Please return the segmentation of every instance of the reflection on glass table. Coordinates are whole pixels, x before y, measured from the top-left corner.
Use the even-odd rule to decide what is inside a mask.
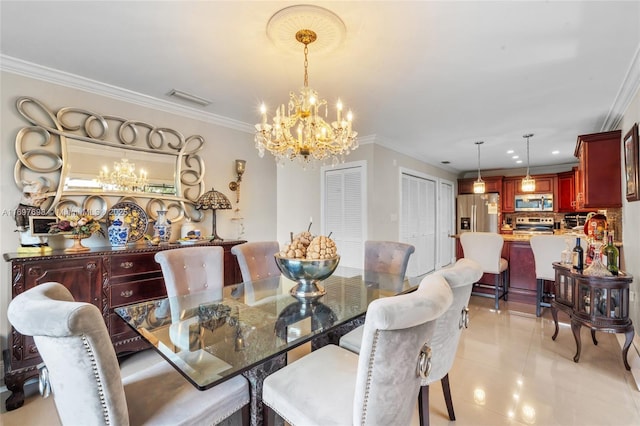
[[[205,291],[188,295],[145,302],[118,308],[114,311],[151,344],[196,387],[203,390],[263,363],[363,315],[372,300],[416,290],[420,279],[400,280],[396,277],[384,274],[365,275],[363,271],[339,270],[323,282],[327,294],[307,303],[291,296],[289,291],[296,283],[281,276],[224,287],[223,293]]]

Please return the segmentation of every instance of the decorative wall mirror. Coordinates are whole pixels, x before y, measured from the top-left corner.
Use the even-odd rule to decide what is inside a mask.
[[[38,100],[28,97],[20,97],[15,104],[19,113],[30,125],[23,127],[16,136],[15,147],[18,158],[14,170],[15,183],[22,189],[26,182],[40,181],[46,190],[47,201],[40,207],[49,214],[67,210],[87,209],[99,218],[103,218],[111,206],[123,201],[134,202],[144,208],[149,216],[155,219],[157,210],[168,210],[171,221],[179,221],[185,218],[199,222],[204,214],[195,208],[195,201],[205,192],[204,179],[205,165],[200,153],[205,139],[198,135],[185,137],[176,130],[158,127],[148,123],[107,115],[101,115],[85,109],[66,107],[54,112]]]

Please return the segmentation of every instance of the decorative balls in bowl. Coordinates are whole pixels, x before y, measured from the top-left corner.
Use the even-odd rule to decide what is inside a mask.
[[[318,298],[326,293],[325,289],[317,283],[332,275],[339,263],[340,259],[339,255],[326,259],[313,259],[291,258],[284,257],[279,253],[274,255],[277,266],[285,277],[299,283],[291,289],[291,295],[297,298],[305,300]]]

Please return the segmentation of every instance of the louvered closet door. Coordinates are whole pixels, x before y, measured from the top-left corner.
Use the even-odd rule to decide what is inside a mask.
[[[415,246],[415,252],[410,258],[407,270],[407,276],[416,276],[435,271],[437,256],[436,237],[436,223],[437,189],[436,180],[425,177],[416,176],[406,173],[402,173],[401,216],[401,231],[400,240]]]
[[[340,265],[346,267],[363,268],[364,240],[366,236],[365,183],[365,171],[363,165],[349,166],[345,164],[345,168],[324,170],[324,176],[323,189],[324,193],[323,206],[323,217],[322,228],[325,235],[332,233],[331,237],[337,244],[338,252],[341,256]]]
[[[438,267],[444,267],[452,263],[455,257],[455,240],[449,236],[455,233],[454,228],[454,203],[455,197],[454,195],[453,182],[441,180],[439,186],[438,209],[439,209],[438,220],[438,244],[439,248]]]

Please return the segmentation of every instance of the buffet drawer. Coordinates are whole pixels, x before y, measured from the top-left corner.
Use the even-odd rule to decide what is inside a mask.
[[[157,277],[144,280],[139,280],[113,285],[110,287],[111,297],[111,301],[110,305],[112,308],[143,301],[166,297],[166,289],[162,277]]]
[[[139,254],[134,256],[130,255],[114,255],[111,259],[111,277],[126,276],[136,274],[161,271],[161,267],[154,259],[155,253],[146,253],[144,254]]]

